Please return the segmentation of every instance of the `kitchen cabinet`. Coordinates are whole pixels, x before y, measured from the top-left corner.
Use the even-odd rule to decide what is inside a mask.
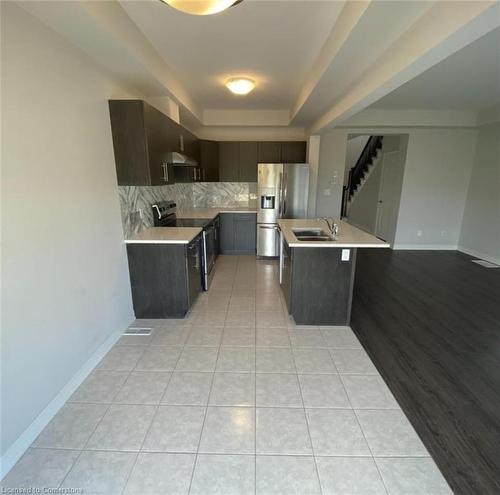
[[[296,325],[349,325],[351,308],[356,255],[356,249],[350,249],[349,260],[342,259],[342,248],[289,247],[284,239],[282,245],[280,264],[281,274],[281,286],[288,311],[293,317]]]
[[[175,183],[188,183],[197,182],[199,174],[198,167],[176,165],[173,168],[174,179]]]
[[[235,214],[234,219],[234,250],[239,253],[243,254],[255,254],[256,250],[256,214],[249,213],[247,214]]]
[[[258,161],[259,142],[244,141],[239,143],[238,179],[239,182],[257,182],[257,172],[259,160]]]
[[[256,250],[256,213],[220,213],[220,250],[221,254],[255,254]]]
[[[307,145],[305,141],[294,141],[290,142],[281,142],[281,159],[282,163],[307,163],[306,158],[306,151]]]
[[[238,182],[239,178],[239,142],[223,142],[225,141],[219,143],[219,180],[222,182]]]
[[[117,177],[119,185],[163,185],[173,183],[172,167],[167,165],[166,158],[168,151],[168,117],[141,100],[109,100],[109,106]]]
[[[201,242],[201,233],[188,244],[127,244],[127,252],[134,310],[136,318],[183,318],[195,301],[201,291],[201,260],[200,256]]]
[[[270,142],[259,142],[258,147],[258,163],[281,163],[281,142]]]
[[[219,182],[219,143],[215,141],[204,140],[200,140],[200,155],[201,177],[202,182]]]

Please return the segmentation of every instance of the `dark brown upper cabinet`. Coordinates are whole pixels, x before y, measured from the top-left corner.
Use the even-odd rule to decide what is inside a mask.
[[[290,142],[281,142],[281,161],[284,163],[306,163],[306,150],[307,146],[305,141],[294,141]]]
[[[200,140],[200,155],[201,177],[202,182],[219,182],[219,143],[216,141]]]
[[[172,167],[167,164],[166,159],[171,146],[172,138],[170,134],[173,128],[171,119],[141,100],[110,100],[109,104],[113,143],[117,175],[118,185],[162,185],[174,183]]]
[[[258,142],[258,163],[281,163],[281,142],[266,141],[264,142]]]
[[[239,142],[223,141],[219,143],[219,180],[222,182],[239,182]]]
[[[246,141],[239,143],[239,152],[238,181],[243,182],[257,182],[257,176],[259,143],[255,142]]]

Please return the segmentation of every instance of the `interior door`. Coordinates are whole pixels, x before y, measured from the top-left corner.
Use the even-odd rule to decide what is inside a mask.
[[[399,151],[384,153],[383,162],[378,166],[382,166],[381,181],[378,199],[376,225],[376,236],[388,242],[392,242],[394,238],[394,232],[398,212],[403,170],[399,162]]]

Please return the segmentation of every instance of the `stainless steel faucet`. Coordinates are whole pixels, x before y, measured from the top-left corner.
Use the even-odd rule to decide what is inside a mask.
[[[327,218],[325,217],[321,219],[324,221],[325,221],[332,236],[336,237],[338,236],[339,228],[338,224],[333,221],[333,219],[330,223],[330,220]]]

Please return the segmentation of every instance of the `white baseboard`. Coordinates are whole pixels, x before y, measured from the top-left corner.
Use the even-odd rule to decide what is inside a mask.
[[[123,330],[119,330],[108,337],[106,341],[102,344],[54,398],[9,448],[0,459],[0,481],[5,476],[25,452],[46,426],[104,356],[113,346],[123,334]]]
[[[458,246],[457,249],[459,251],[474,257],[488,261],[497,265],[500,265],[500,258],[495,257],[484,253],[482,253],[476,250],[467,248],[463,246]]]
[[[420,244],[416,245],[402,244],[393,244],[393,250],[456,250],[458,249],[457,245],[446,245]]]

